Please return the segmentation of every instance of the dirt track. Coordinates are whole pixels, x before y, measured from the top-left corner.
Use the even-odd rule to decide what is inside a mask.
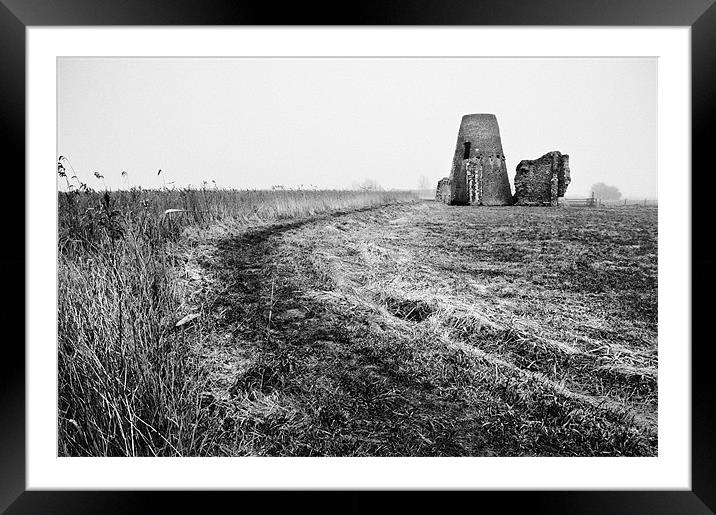
[[[450,207],[430,202],[328,215],[269,226],[202,245],[190,263],[197,273],[192,301],[202,306],[211,336],[197,343],[197,353],[212,366],[205,400],[216,427],[203,429],[221,432],[217,453],[235,455],[656,455],[657,362],[656,208],[586,209]]]

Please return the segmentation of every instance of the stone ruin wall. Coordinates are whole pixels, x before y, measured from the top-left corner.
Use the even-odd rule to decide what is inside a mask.
[[[558,198],[563,197],[570,182],[569,155],[563,155],[557,151],[552,151],[535,160],[524,160],[519,163],[516,169],[514,204],[525,206],[557,206],[559,202]]]
[[[436,192],[436,200],[440,202],[446,203],[450,203],[450,179],[447,177],[439,180]]]
[[[571,173],[569,165],[569,155],[565,154],[561,154],[562,160],[561,166],[558,172],[558,191],[557,196],[561,198],[565,196],[567,188],[571,181]]]
[[[471,114],[462,117],[449,178],[444,178],[439,181],[436,193],[436,200],[452,205],[490,205],[557,206],[564,195],[570,182],[569,156],[556,151],[550,152],[535,160],[524,160],[519,163],[515,179],[515,196],[512,195],[496,117],[491,114]]]

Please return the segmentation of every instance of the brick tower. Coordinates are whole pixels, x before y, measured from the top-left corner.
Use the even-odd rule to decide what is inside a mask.
[[[453,205],[511,205],[512,197],[496,116],[492,114],[470,114],[462,116],[454,157],[450,174],[450,194],[446,200]]]

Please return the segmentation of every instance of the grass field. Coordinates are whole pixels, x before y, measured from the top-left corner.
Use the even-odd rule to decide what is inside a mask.
[[[395,197],[360,201],[357,197],[346,204],[261,219],[223,215],[172,229],[158,244],[134,247],[128,234],[104,241],[100,257],[76,243],[65,247],[60,266],[60,454],[167,455],[400,456],[652,456],[657,454],[657,210],[653,207],[558,208],[456,207]],[[176,328],[178,320],[192,320]]]

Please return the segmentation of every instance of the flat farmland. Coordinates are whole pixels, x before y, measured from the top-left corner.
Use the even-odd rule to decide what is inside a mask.
[[[657,208],[634,206],[595,208],[455,207],[428,201],[336,212],[275,222],[232,233],[225,231],[197,240],[186,253],[180,280],[184,300],[179,314],[197,313],[198,317],[178,330],[201,369],[200,421],[193,431],[202,443],[187,454],[286,456],[656,456],[657,450]]]

